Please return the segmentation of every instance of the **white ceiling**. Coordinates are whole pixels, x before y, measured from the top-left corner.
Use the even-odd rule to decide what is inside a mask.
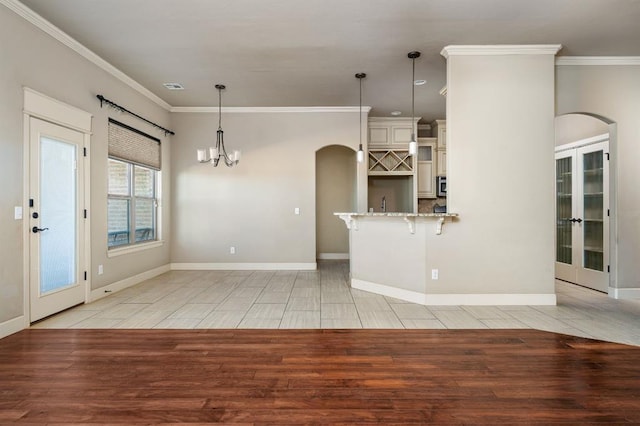
[[[559,56],[640,56],[640,0],[134,0],[23,0],[22,2],[94,52],[173,106],[217,106],[215,83],[228,85],[223,97],[223,106],[358,106],[358,81],[353,75],[358,72],[368,73],[363,85],[363,104],[372,106],[371,116],[387,116],[392,110],[401,110],[404,116],[411,116],[411,60],[407,58],[408,51],[417,50],[423,54],[416,62],[416,79],[427,79],[427,85],[416,87],[416,115],[428,120],[445,117],[445,100],[438,92],[445,84],[445,60],[440,54],[442,47],[453,44],[563,44]],[[186,88],[182,91],[169,91],[161,85],[166,82],[179,82]]]

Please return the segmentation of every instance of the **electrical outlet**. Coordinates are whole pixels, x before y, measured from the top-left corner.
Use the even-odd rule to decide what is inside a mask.
[[[439,273],[438,269],[432,269],[431,272],[431,276],[432,280],[438,280]]]
[[[229,253],[232,254],[236,254],[236,248],[233,246],[231,246],[229,250]]]
[[[14,219],[17,220],[22,219],[23,217],[23,210],[21,206],[15,206],[14,209]]]
[[[104,272],[103,265],[98,265],[98,275],[102,275]]]

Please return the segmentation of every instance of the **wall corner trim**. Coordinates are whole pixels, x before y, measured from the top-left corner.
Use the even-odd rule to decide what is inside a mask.
[[[608,292],[609,296],[616,299],[640,299],[640,288],[621,288],[609,287]]]
[[[290,107],[221,107],[222,113],[359,113],[359,107],[345,106],[346,107],[315,106],[313,107],[294,106]],[[169,112],[176,113],[218,113],[218,107],[171,107]],[[362,113],[370,113],[371,107],[369,106],[363,106]]]
[[[0,0],[0,5],[1,3],[21,17],[53,38],[66,46],[97,66],[113,76],[169,112],[171,106],[166,102],[136,81],[124,73],[70,36],[59,28],[29,8],[18,0]]]
[[[252,270],[317,270],[317,263],[312,262],[310,263],[171,263],[171,270]]]
[[[317,257],[321,260],[346,260],[350,259],[349,253],[318,253]]]
[[[549,45],[449,45],[444,47],[441,52],[441,55],[448,59],[449,56],[474,55],[540,55],[547,54],[555,55],[563,46],[559,44],[551,44]]]
[[[166,272],[170,271],[170,264],[166,264],[138,274],[97,289],[91,290],[90,296],[87,302],[88,303],[92,302],[142,282],[162,274]]]
[[[481,306],[504,305],[556,305],[557,301],[555,294],[443,294],[423,293],[389,286],[385,285],[351,278],[351,286],[354,288],[423,305],[462,305]]]
[[[640,65],[640,56],[560,56],[556,58],[556,66],[572,66],[576,65],[587,66],[615,66],[636,65]]]
[[[20,331],[26,328],[28,328],[28,324],[24,315],[20,316],[0,323],[0,339]]]

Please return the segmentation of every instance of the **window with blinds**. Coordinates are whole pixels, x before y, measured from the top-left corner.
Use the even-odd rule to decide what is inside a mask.
[[[161,170],[161,149],[160,140],[129,126],[109,118],[108,135],[108,149],[109,157],[148,167],[155,170]]]
[[[114,120],[110,119],[108,131],[108,248],[113,248],[158,240],[157,217],[158,196],[157,189],[158,173],[161,167],[161,150],[160,140]]]

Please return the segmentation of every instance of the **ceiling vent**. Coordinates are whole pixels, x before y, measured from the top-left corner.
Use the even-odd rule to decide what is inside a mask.
[[[163,83],[163,86],[170,90],[184,90],[184,87],[179,83]]]

